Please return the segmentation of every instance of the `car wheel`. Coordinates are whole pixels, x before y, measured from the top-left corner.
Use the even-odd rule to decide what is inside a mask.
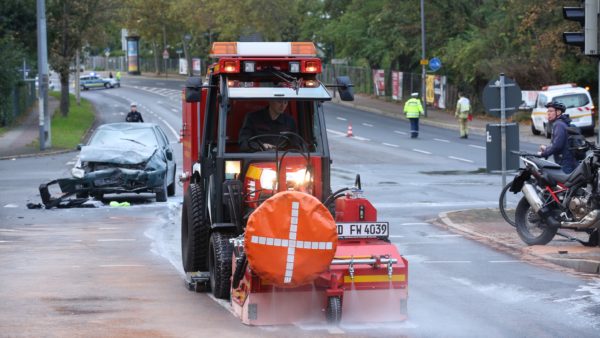
[[[185,272],[207,271],[208,267],[208,250],[210,235],[210,225],[207,221],[207,214],[204,191],[201,184],[191,183],[185,193],[182,210],[181,229],[181,247],[183,268]]]
[[[104,86],[107,90],[108,89],[112,87],[109,83],[105,83]]]
[[[211,291],[216,298],[225,299],[229,298],[230,293],[232,269],[232,255],[233,245],[228,241],[235,236],[227,232],[220,232],[216,231],[210,236],[209,247],[209,271]]]
[[[169,196],[173,196],[175,195],[176,187],[176,166],[174,166],[173,175],[173,179],[172,183],[168,185],[167,190],[167,195]]]
[[[81,86],[81,90],[86,91],[87,89],[87,87],[85,86]]]
[[[167,185],[167,181],[166,174],[163,180],[163,184],[162,187],[160,191],[156,192],[156,201],[159,202],[166,202],[167,200],[167,192],[168,188]]]
[[[541,133],[540,131],[536,129],[534,124],[533,123],[532,121],[531,128],[531,132],[532,130],[533,135],[540,135]]]

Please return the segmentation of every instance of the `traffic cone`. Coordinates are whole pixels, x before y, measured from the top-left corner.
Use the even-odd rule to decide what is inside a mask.
[[[347,135],[345,136],[349,137],[353,137],[353,132],[351,123],[349,123],[347,131]]]

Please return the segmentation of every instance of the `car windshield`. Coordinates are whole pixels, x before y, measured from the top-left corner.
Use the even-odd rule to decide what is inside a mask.
[[[575,108],[584,106],[588,104],[589,102],[588,96],[586,94],[580,93],[582,94],[572,94],[556,97],[555,100],[556,101],[563,103],[566,107],[567,108]]]
[[[126,141],[148,147],[156,147],[158,146],[156,137],[151,129],[141,128],[137,129],[115,130],[98,130],[91,140],[89,145],[99,146],[106,145],[112,145]]]

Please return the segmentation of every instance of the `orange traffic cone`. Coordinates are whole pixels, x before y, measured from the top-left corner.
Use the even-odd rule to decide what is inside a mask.
[[[353,132],[351,123],[349,123],[347,131],[347,135],[345,136],[349,137],[353,137]]]

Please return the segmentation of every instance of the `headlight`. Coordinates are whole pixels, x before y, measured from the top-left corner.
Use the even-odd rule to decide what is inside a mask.
[[[260,177],[260,184],[263,189],[269,189],[269,190],[273,189],[275,180],[277,179],[277,176],[275,171],[271,169],[263,169],[261,174]]]
[[[291,182],[297,186],[305,185],[305,184],[310,182],[311,181],[311,177],[309,171],[308,173],[306,169],[302,169],[295,171],[286,173],[286,180],[287,182]]]
[[[72,176],[76,178],[83,178],[85,174],[85,171],[83,169],[76,167],[74,167],[71,172],[72,172]]]

